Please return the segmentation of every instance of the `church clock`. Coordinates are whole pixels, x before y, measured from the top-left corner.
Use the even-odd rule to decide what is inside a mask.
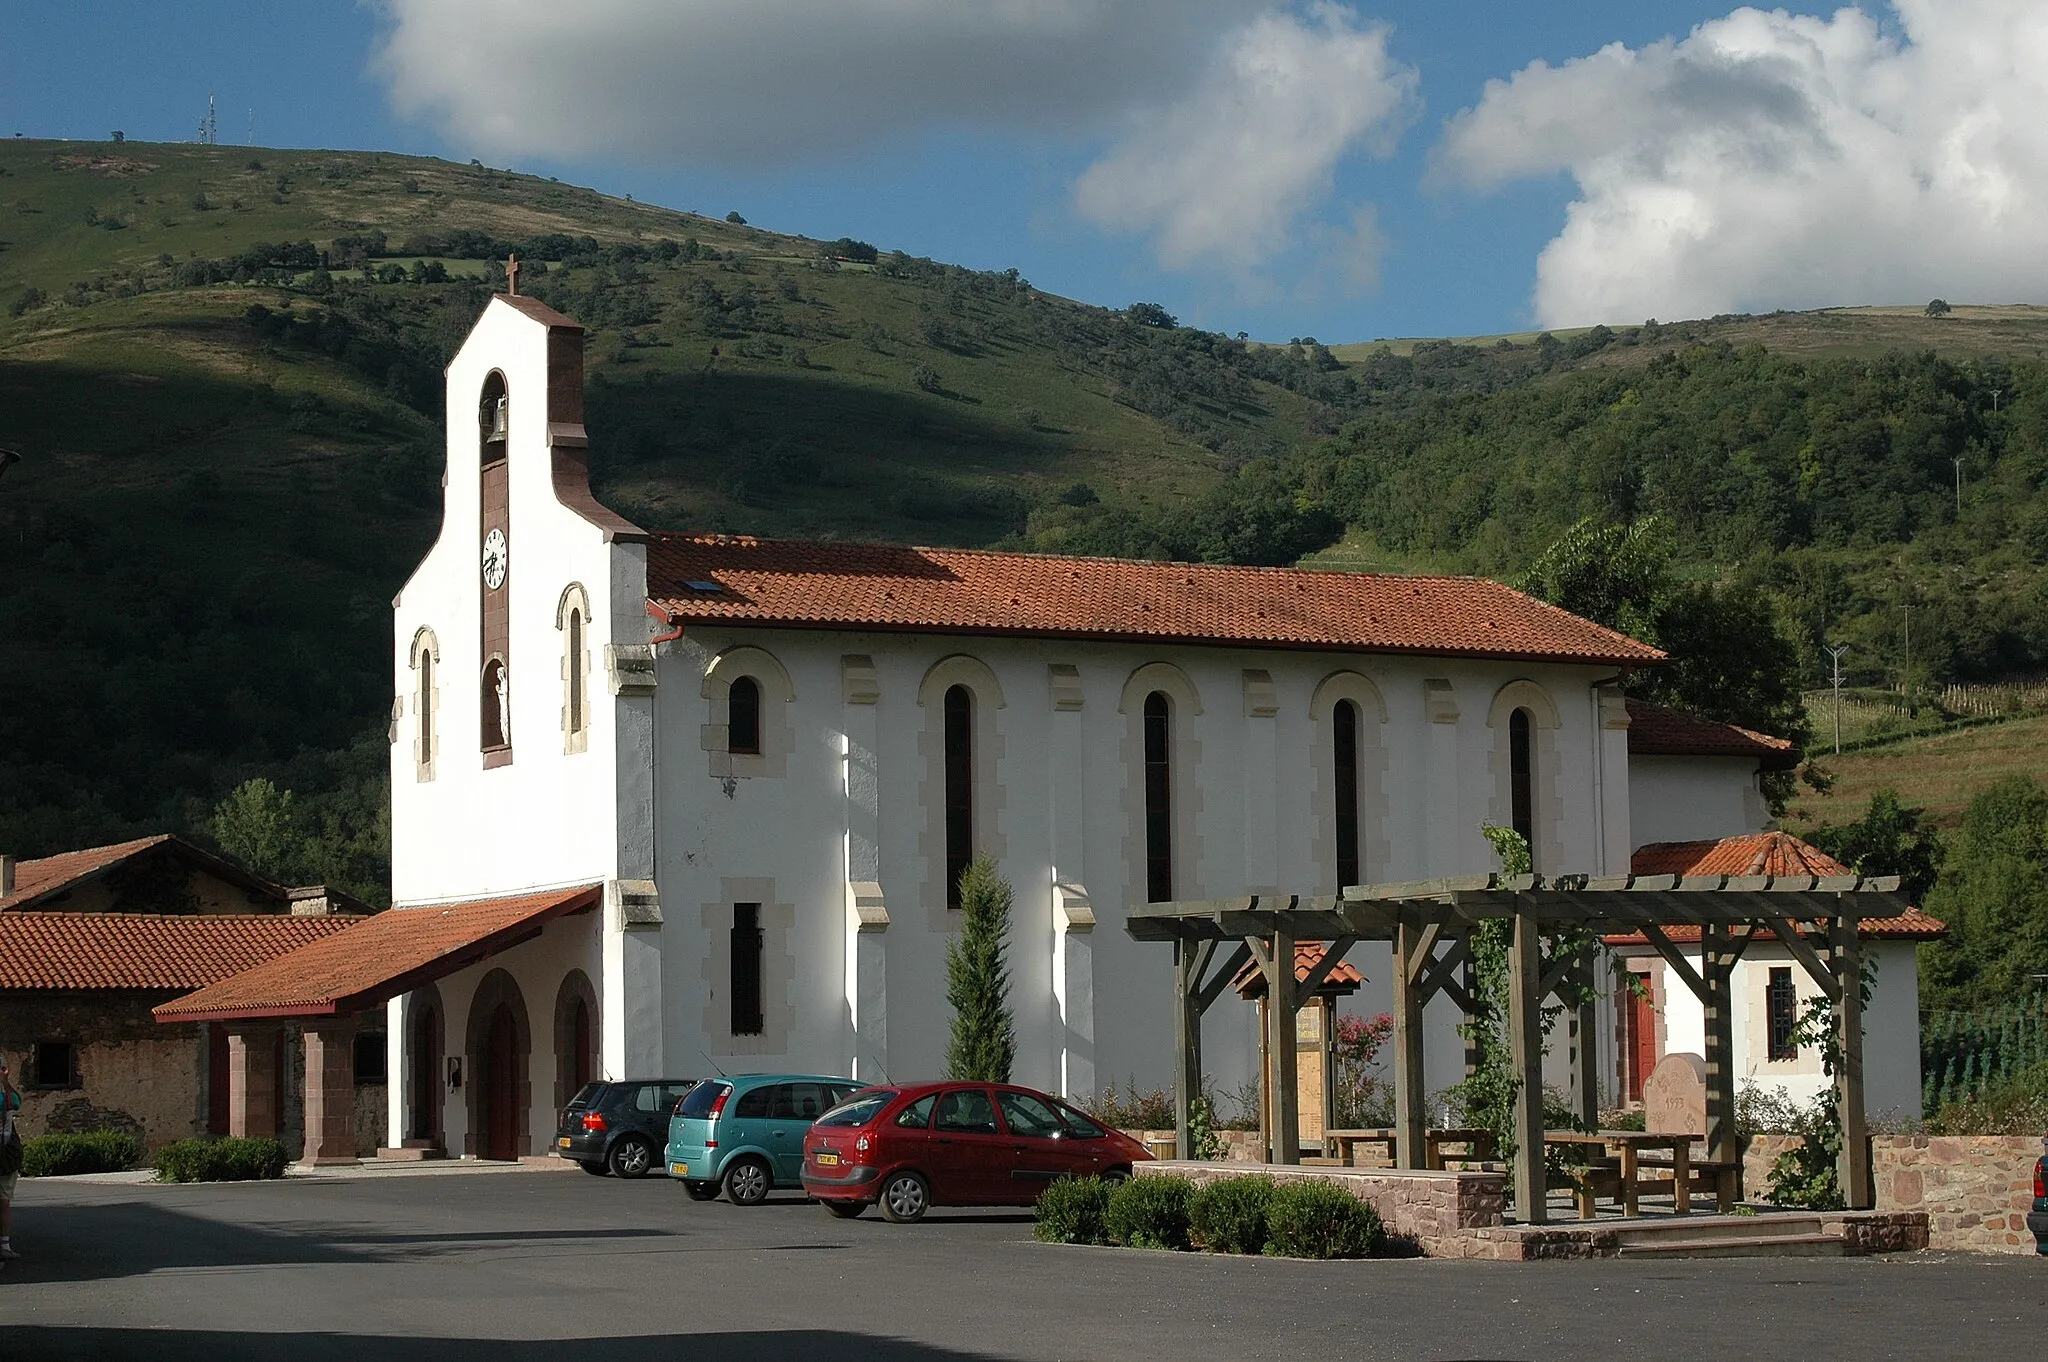
[[[503,529],[493,527],[485,538],[482,556],[482,569],[483,581],[489,590],[496,591],[502,588],[508,567],[508,543]]]

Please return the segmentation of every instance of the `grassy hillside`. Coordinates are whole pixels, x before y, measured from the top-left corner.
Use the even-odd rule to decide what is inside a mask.
[[[2026,775],[2039,779],[2048,768],[2048,716],[2036,715],[1871,746],[1820,759],[1834,781],[1826,794],[1804,790],[1788,813],[1786,827],[1800,833],[1822,823],[1843,824],[1861,818],[1873,792],[1887,787],[1898,792],[1904,805],[1922,810],[1927,824],[1945,832],[1955,830],[1970,799],[2005,776]]]

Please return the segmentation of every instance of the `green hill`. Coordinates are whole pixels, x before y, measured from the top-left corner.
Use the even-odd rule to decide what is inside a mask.
[[[2048,313],[2024,308],[1855,309],[1456,341],[1260,345],[1181,327],[1149,304],[1113,311],[1047,295],[1013,273],[974,272],[850,241],[822,243],[479,166],[371,153],[14,140],[0,144],[0,444],[26,456],[0,483],[0,848],[25,855],[161,827],[192,829],[235,782],[261,774],[299,791],[312,844],[294,870],[375,891],[388,700],[388,600],[438,524],[442,367],[518,250],[523,288],[589,324],[589,414],[599,495],[654,525],[1265,562],[1514,573],[1579,517],[1660,516],[1679,537],[1687,572],[1743,580],[1772,598],[1805,649],[1847,631],[1870,675],[1983,677],[2048,665],[2048,385],[2041,382]],[[1901,605],[1914,605],[1914,668],[1888,640]],[[1967,489],[1958,511],[1951,482],[1960,456]]]

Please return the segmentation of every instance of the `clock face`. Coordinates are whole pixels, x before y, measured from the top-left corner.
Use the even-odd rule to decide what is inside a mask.
[[[505,534],[501,529],[493,528],[484,541],[482,560],[483,581],[489,589],[495,591],[502,587],[505,580],[508,564],[508,546]]]

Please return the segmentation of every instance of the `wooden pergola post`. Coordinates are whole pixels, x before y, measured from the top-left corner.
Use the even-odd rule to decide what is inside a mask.
[[[1581,952],[1571,972],[1580,993],[1580,1002],[1573,1010],[1568,1026],[1570,1049],[1572,1102],[1574,1113],[1588,1130],[1597,1128],[1599,1115],[1599,1092],[1597,1054],[1597,1011],[1594,987],[1596,977],[1595,952],[1589,947]]]
[[[1724,925],[1706,925],[1702,931],[1700,994],[1704,1019],[1705,1104],[1705,1142],[1712,1160],[1739,1165],[1742,1154],[1735,1116],[1735,1063],[1732,1030],[1732,975],[1736,955],[1730,948],[1730,930]]]
[[[1514,912],[1509,974],[1509,1026],[1513,1069],[1517,1082],[1513,1125],[1516,1141],[1514,1180],[1518,1214],[1525,1225],[1547,1222],[1547,1181],[1545,1176],[1542,1066],[1543,1053],[1541,1011],[1543,966],[1539,924],[1534,908],[1518,900]]]
[[[1835,1013],[1841,1059],[1836,1076],[1837,1109],[1843,1135],[1838,1167],[1838,1182],[1847,1207],[1853,1210],[1871,1209],[1873,1200],[1864,1086],[1861,954],[1859,925],[1855,919],[1838,917],[1829,920],[1830,961],[1837,989]]]
[[[1299,1163],[1298,1072],[1295,1051],[1295,1020],[1298,1002],[1295,975],[1295,936],[1284,916],[1277,918],[1268,951],[1259,951],[1261,967],[1267,981],[1267,1005],[1265,1012],[1267,1039],[1267,1103],[1270,1108],[1268,1162],[1290,1165]]]
[[[1418,949],[1423,932],[1406,913],[1396,928],[1394,959],[1394,1034],[1396,1167],[1419,1170],[1425,1166],[1424,1131],[1427,1120],[1424,1074],[1424,999],[1420,975],[1429,962],[1426,949]]]
[[[1176,1005],[1175,1019],[1176,1065],[1175,1111],[1176,1131],[1176,1158],[1184,1160],[1196,1157],[1191,1143],[1190,1118],[1192,1102],[1199,1096],[1202,1073],[1202,1011],[1199,995],[1202,970],[1214,948],[1214,942],[1182,939],[1175,942],[1175,971]]]

